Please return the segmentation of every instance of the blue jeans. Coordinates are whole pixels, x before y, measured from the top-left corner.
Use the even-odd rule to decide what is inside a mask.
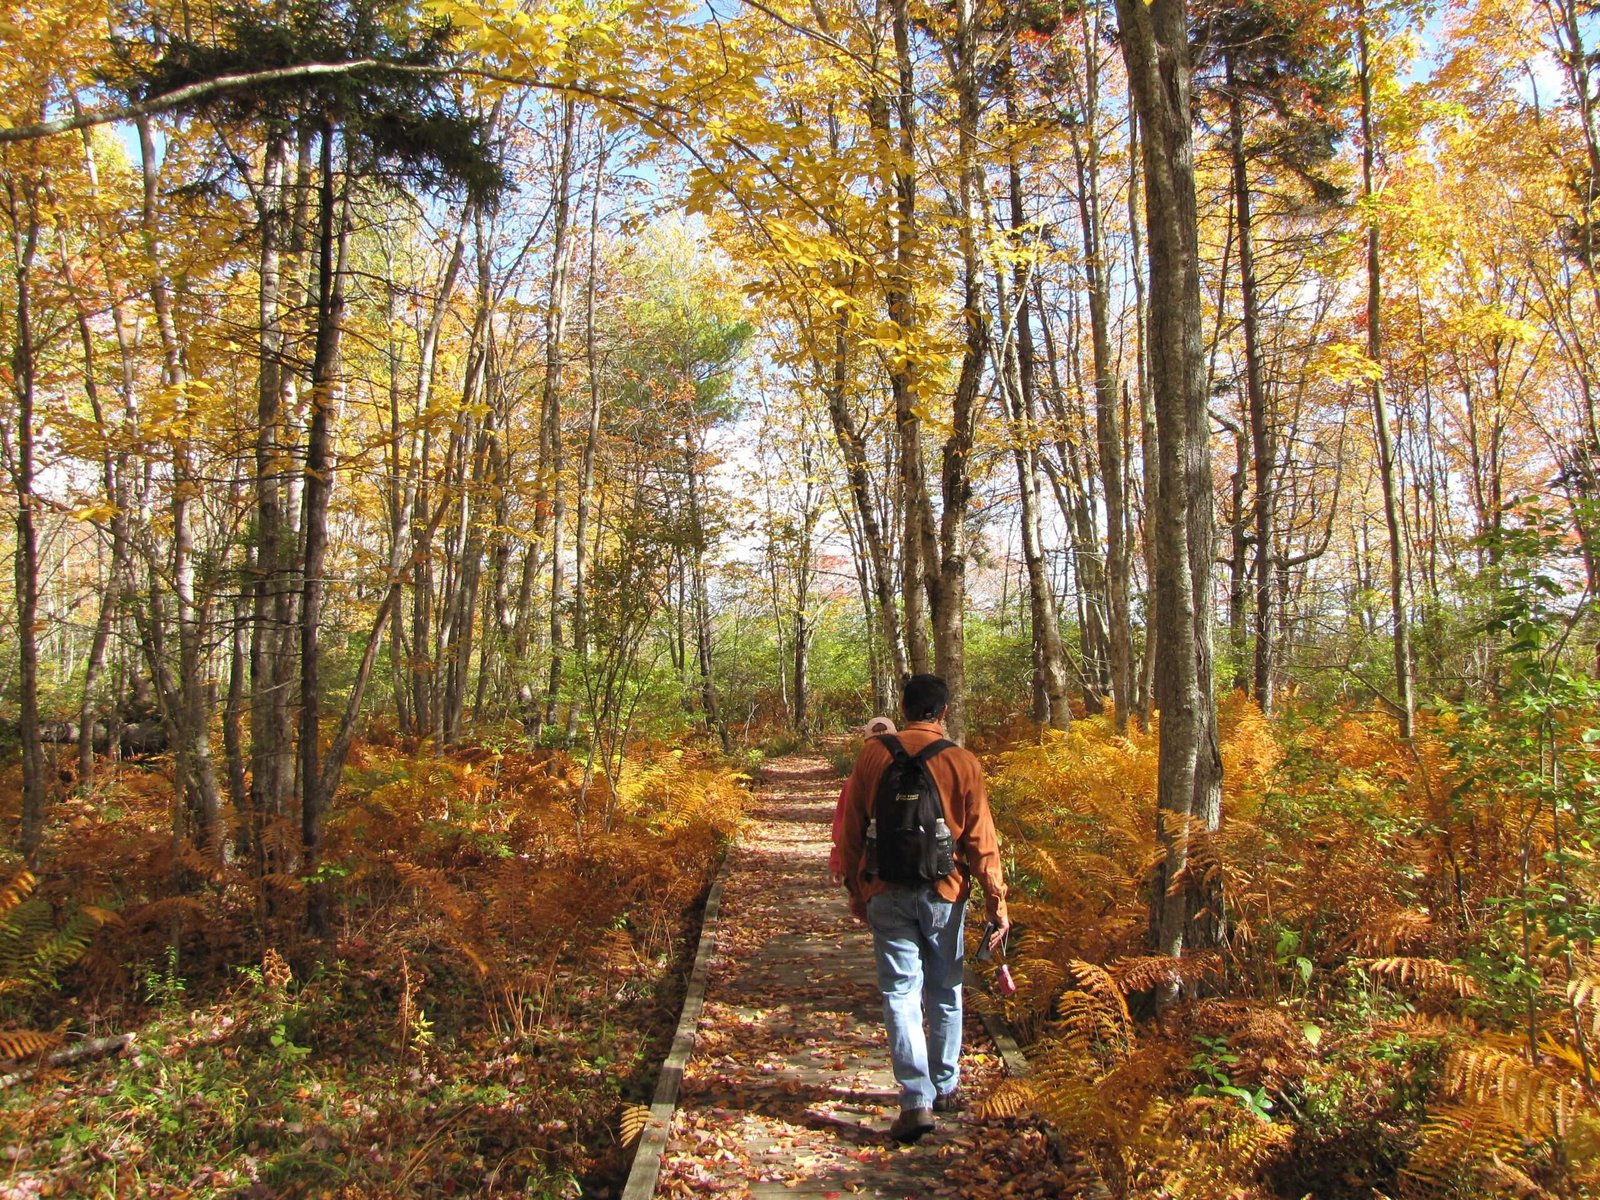
[[[900,1086],[901,1110],[931,1107],[935,1097],[957,1089],[962,1033],[963,932],[965,903],[942,900],[931,886],[896,886],[871,897],[867,904],[894,1075]]]

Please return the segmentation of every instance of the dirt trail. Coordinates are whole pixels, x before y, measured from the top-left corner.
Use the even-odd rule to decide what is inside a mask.
[[[960,1115],[941,1116],[939,1128],[914,1147],[895,1147],[885,1134],[896,1111],[898,1090],[890,1071],[869,933],[849,915],[844,892],[827,880],[830,823],[840,782],[822,759],[796,756],[771,763],[725,885],[716,950],[694,1054],[688,1065],[656,1194],[660,1196],[834,1197],[852,1195],[894,1198],[1018,1194],[1003,1158],[1037,1159],[1036,1131],[986,1126]],[[968,1006],[962,1088],[979,1097],[1000,1078],[1002,1063]],[[1004,1155],[990,1139],[1011,1144]],[[984,1152],[973,1153],[981,1130]]]

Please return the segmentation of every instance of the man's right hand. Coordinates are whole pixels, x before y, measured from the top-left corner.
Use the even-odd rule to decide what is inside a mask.
[[[1001,917],[994,920],[995,927],[990,935],[986,944],[987,950],[991,953],[999,952],[1004,945],[1011,929],[1011,923],[1008,917]]]

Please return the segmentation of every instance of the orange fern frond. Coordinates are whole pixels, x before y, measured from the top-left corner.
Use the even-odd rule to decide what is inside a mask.
[[[1104,967],[1082,960],[1073,960],[1067,965],[1081,992],[1093,997],[1102,1015],[1101,1025],[1108,1035],[1106,1040],[1121,1053],[1125,1054],[1132,1049],[1134,1041],[1133,1022],[1122,991],[1114,977]]]
[[[1566,986],[1566,995],[1573,1008],[1578,1010],[1589,1009],[1590,1025],[1595,1036],[1600,1037],[1600,974],[1583,974],[1569,980]]]
[[[1405,950],[1414,949],[1424,944],[1435,928],[1431,916],[1416,909],[1397,909],[1382,913],[1363,922],[1349,940],[1350,947],[1359,954],[1367,956],[1394,956]]]
[[[53,1049],[61,1044],[63,1039],[61,1033],[32,1030],[0,1030],[0,1059],[12,1060],[26,1058]]]
[[[124,923],[134,927],[145,927],[158,925],[175,917],[188,916],[204,918],[210,915],[210,911],[202,901],[192,896],[171,896],[155,900],[131,909],[123,915]]]
[[[31,894],[37,883],[36,877],[25,868],[20,868],[16,873],[0,890],[0,914],[4,914],[17,906]]]
[[[651,1120],[652,1111],[649,1105],[629,1104],[623,1107],[620,1123],[621,1140],[624,1146],[632,1145],[641,1135]]]
[[[1461,967],[1432,958],[1387,957],[1369,960],[1361,964],[1370,974],[1431,990],[1451,992],[1463,998],[1481,995],[1481,988]]]
[[[1020,1081],[1007,1080],[976,1104],[972,1110],[977,1117],[984,1120],[1018,1116],[1030,1110],[1030,1090],[1021,1086]]]
[[[1519,1121],[1523,1129],[1562,1137],[1587,1103],[1579,1088],[1553,1078],[1513,1053],[1476,1043],[1455,1049],[1446,1059],[1442,1083],[1445,1093],[1460,1096],[1475,1104],[1498,1104],[1503,1112]]]
[[[1408,1200],[1431,1200],[1438,1197],[1465,1200],[1490,1195],[1520,1194],[1491,1190],[1490,1175],[1506,1178],[1499,1170],[1528,1162],[1528,1150],[1523,1138],[1504,1119],[1495,1107],[1476,1104],[1443,1105],[1431,1111],[1419,1134],[1418,1146],[1400,1173],[1400,1192]]]
[[[1180,958],[1162,955],[1144,956],[1123,959],[1114,964],[1111,970],[1117,985],[1124,995],[1131,995],[1164,986],[1186,987],[1197,983],[1220,970],[1222,963],[1221,956],[1214,951],[1205,951],[1200,953]]]

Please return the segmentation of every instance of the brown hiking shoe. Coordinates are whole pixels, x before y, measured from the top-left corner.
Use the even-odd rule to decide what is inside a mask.
[[[935,1114],[958,1113],[964,1110],[966,1106],[966,1097],[960,1090],[954,1090],[950,1092],[938,1095],[933,1103],[932,1110]]]
[[[924,1107],[903,1110],[890,1127],[889,1134],[892,1139],[903,1144],[915,1143],[924,1135],[934,1129],[936,1123],[931,1109]]]

